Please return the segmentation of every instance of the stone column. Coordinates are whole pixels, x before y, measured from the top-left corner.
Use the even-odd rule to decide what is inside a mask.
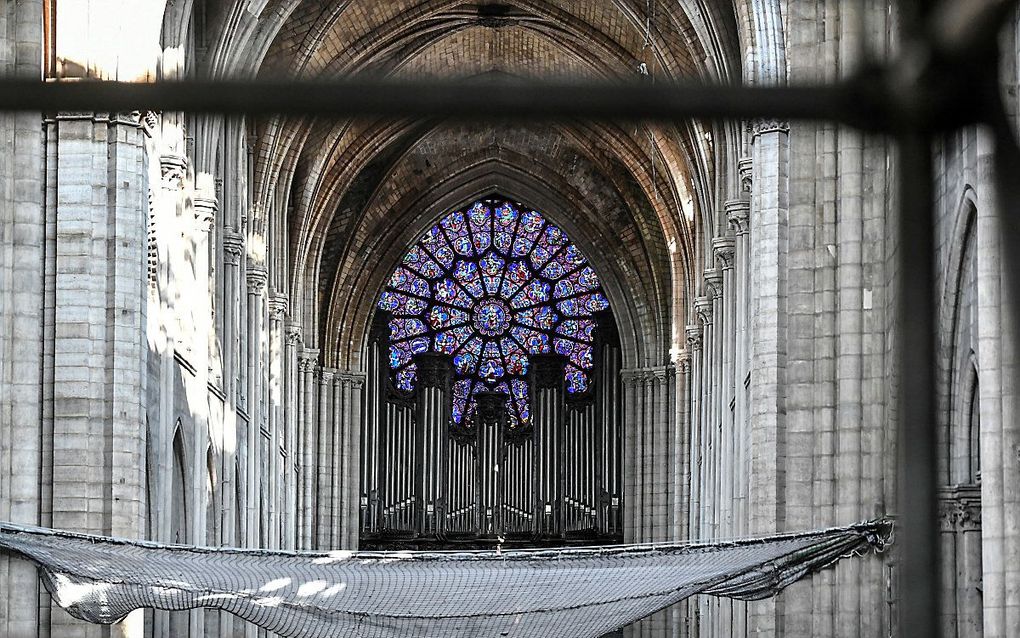
[[[731,463],[734,474],[734,494],[733,533],[737,536],[747,536],[750,530],[749,509],[749,485],[750,433],[748,414],[747,391],[745,380],[750,371],[748,363],[748,327],[750,316],[748,305],[750,278],[749,212],[750,208],[750,160],[740,162],[743,192],[741,197],[726,203],[727,221],[734,234],[731,275],[733,308],[733,376],[732,383],[734,407],[733,414],[733,452]],[[733,601],[733,634],[738,637],[747,635],[747,602]]]
[[[222,543],[229,546],[240,546],[243,541],[239,527],[241,504],[238,499],[242,478],[239,474],[238,460],[239,456],[238,416],[239,404],[238,369],[241,364],[240,341],[240,315],[241,289],[240,266],[244,249],[243,235],[226,229],[222,237],[224,290],[223,299],[223,387],[225,403],[221,448],[223,452],[220,469],[223,485],[223,493],[221,515]]]
[[[294,549],[298,548],[299,500],[299,487],[298,482],[300,462],[300,440],[298,435],[299,413],[302,373],[299,367],[298,354],[301,348],[301,328],[294,323],[286,323],[284,404],[284,438],[287,455],[284,469],[285,499],[284,541],[281,546],[286,549]]]
[[[753,123],[752,144],[754,175],[751,198],[751,312],[751,415],[751,501],[752,533],[767,534],[779,531],[782,525],[780,514],[785,500],[779,486],[786,473],[782,462],[785,444],[786,413],[784,397],[785,390],[787,291],[786,277],[788,245],[789,183],[789,124],[776,120],[760,120]],[[749,631],[760,638],[770,638],[777,634],[778,611],[775,598],[752,604]]]
[[[317,432],[315,417],[315,391],[314,380],[318,358],[318,350],[305,348],[301,353],[299,363],[302,379],[299,421],[300,439],[300,474],[301,482],[300,505],[300,515],[298,527],[300,541],[299,549],[313,549],[315,519],[314,512],[315,503],[314,494],[316,460],[315,455]]]
[[[359,533],[360,483],[360,454],[362,430],[364,421],[363,396],[366,381],[364,373],[347,372],[344,377],[345,387],[344,435],[344,456],[342,462],[345,469],[344,478],[344,499],[345,503],[344,538],[343,549],[357,549]]]
[[[267,282],[267,273],[261,266],[251,265],[247,273],[248,294],[247,357],[247,414],[248,420],[246,450],[247,469],[245,485],[246,503],[246,518],[245,545],[249,547],[258,547],[264,542],[259,533],[262,503],[260,484],[263,474],[261,412],[261,389],[262,373],[261,358],[262,354],[263,298]]]
[[[269,374],[267,395],[268,427],[270,440],[269,481],[269,536],[267,540],[270,548],[281,548],[286,546],[286,536],[283,530],[287,511],[286,492],[288,487],[286,463],[288,458],[282,455],[284,450],[288,451],[284,418],[285,393],[287,388],[286,370],[287,354],[284,344],[285,340],[285,319],[289,304],[288,296],[275,292],[269,297]]]
[[[321,368],[318,387],[319,405],[315,471],[316,499],[316,548],[320,550],[329,549],[333,514],[331,507],[333,501],[332,488],[333,484],[332,467],[333,438],[340,426],[334,419],[333,393],[333,384],[336,371],[328,368]]]

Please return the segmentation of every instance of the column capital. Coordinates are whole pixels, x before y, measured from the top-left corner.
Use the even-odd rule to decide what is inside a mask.
[[[271,319],[277,320],[281,320],[287,312],[289,308],[289,299],[287,295],[278,292],[274,292],[270,294],[268,302],[268,308]]]
[[[721,270],[715,268],[711,268],[704,271],[705,288],[706,296],[712,298],[717,298],[722,295],[723,281],[723,274]]]
[[[265,290],[268,280],[268,273],[264,267],[256,265],[249,267],[246,274],[249,294],[259,295]]]
[[[753,160],[749,157],[745,157],[738,160],[738,171],[740,182],[740,190],[745,197],[749,197],[752,189],[753,181]]]
[[[299,364],[299,368],[304,372],[308,372],[313,371],[318,362],[319,350],[315,348],[305,348],[300,351],[298,356]]]
[[[762,118],[751,121],[751,136],[753,141],[762,135],[772,133],[784,133],[788,134],[790,130],[790,126],[788,121],[776,118]]]
[[[244,252],[245,240],[242,234],[232,230],[228,230],[223,234],[222,241],[225,261],[231,265],[238,266]]]
[[[300,325],[292,322],[287,322],[285,329],[285,337],[287,345],[300,345],[302,340],[302,330]]]
[[[697,351],[701,349],[702,345],[702,339],[703,331],[701,325],[697,324],[691,324],[686,326],[685,331],[685,336],[689,351]]]
[[[691,352],[683,352],[678,357],[676,363],[676,368],[679,373],[683,375],[687,375],[690,373],[691,361]]]
[[[750,205],[750,201],[746,199],[740,199],[730,200],[725,203],[725,209],[728,223],[730,227],[736,235],[746,235],[749,231]]]
[[[159,158],[163,188],[169,190],[176,190],[180,188],[187,174],[188,162],[187,157],[181,154],[172,152],[162,154]]]
[[[196,194],[193,198],[193,204],[196,224],[200,231],[207,233],[212,231],[218,210],[218,201],[214,193],[204,192]]]
[[[713,315],[713,305],[712,298],[707,296],[702,296],[694,299],[694,308],[697,316],[702,325],[708,325],[712,323]]]
[[[727,270],[732,268],[736,242],[734,236],[723,236],[712,239],[712,244],[716,259],[723,270]]]
[[[981,527],[981,498],[979,485],[960,485],[946,488],[940,488],[938,496],[938,512],[940,528],[945,531],[979,531]]]

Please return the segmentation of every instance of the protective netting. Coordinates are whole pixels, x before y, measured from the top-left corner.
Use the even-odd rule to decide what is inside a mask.
[[[0,547],[34,561],[42,571],[45,585],[57,603],[80,620],[111,624],[139,607],[179,611],[203,607],[224,610],[281,635],[291,637],[423,638],[596,637],[627,625],[695,594],[703,593],[747,600],[769,597],[801,577],[848,556],[886,545],[891,527],[884,521],[842,528],[714,544],[639,545],[575,549],[468,552],[337,552],[322,553],[221,549],[172,546],[69,533],[0,523]]]

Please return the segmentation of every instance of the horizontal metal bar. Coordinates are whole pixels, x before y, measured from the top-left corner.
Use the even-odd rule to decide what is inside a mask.
[[[341,80],[337,81],[173,81],[150,83],[131,83],[81,80],[33,81],[0,78],[0,110],[57,112],[78,111],[120,112],[141,111],[169,111],[264,114],[313,115],[340,117],[447,117],[463,119],[517,119],[678,120],[686,118],[777,118],[793,120],[836,120],[856,126],[879,126],[883,123],[874,110],[868,109],[859,86],[849,83],[827,86],[777,87],[748,87],[700,84],[628,83],[614,85],[470,82],[401,83],[390,81]]]

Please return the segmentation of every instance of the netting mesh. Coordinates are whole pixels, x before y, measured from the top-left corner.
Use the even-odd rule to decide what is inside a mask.
[[[95,623],[113,623],[139,607],[181,611],[201,607],[224,610],[281,635],[291,637],[423,638],[596,637],[627,625],[695,594],[704,593],[747,600],[768,597],[800,578],[845,557],[883,547],[889,538],[889,523],[877,522],[836,529],[714,544],[642,545],[577,549],[464,552],[343,552],[318,553],[200,548],[128,541],[0,523],[0,547],[37,563],[53,599],[76,618]]]

